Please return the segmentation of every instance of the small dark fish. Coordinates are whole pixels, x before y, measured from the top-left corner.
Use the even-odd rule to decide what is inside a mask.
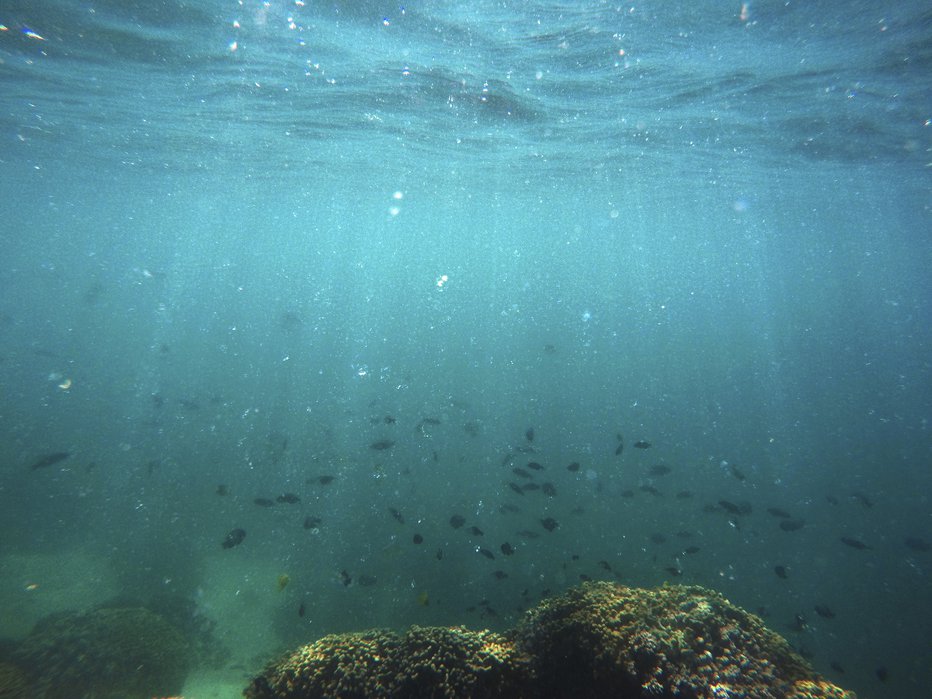
[[[503,580],[507,578],[508,574],[501,570],[497,570],[493,572],[493,576],[498,580]]]
[[[522,490],[521,486],[513,482],[509,482],[508,485],[511,489],[513,491],[520,495],[524,495],[524,491]]]
[[[225,549],[230,549],[242,543],[246,536],[246,530],[239,528],[235,528],[229,532],[222,543],[222,547]]]
[[[861,503],[864,507],[869,508],[873,507],[873,502],[864,494],[860,492],[855,492],[851,494],[851,497]]]
[[[774,571],[777,576],[782,579],[788,579],[788,569],[784,566],[778,565],[774,567]]]
[[[295,504],[300,502],[300,498],[296,495],[292,493],[285,493],[276,497],[276,501],[280,503]]]
[[[688,554],[691,555],[699,552],[700,551],[700,547],[694,545],[692,546],[686,547],[683,551],[684,554]]]
[[[506,542],[501,544],[500,549],[503,554],[507,556],[511,555],[516,551],[510,543]]]
[[[889,678],[889,670],[885,667],[881,666],[876,669],[875,673],[878,679],[882,682],[886,682]]]
[[[548,354],[552,354],[556,353],[557,350],[554,344],[545,344],[543,350],[544,348],[544,352]]]
[[[635,492],[631,489],[627,489],[620,492],[620,496],[626,498],[630,498],[635,496]]]
[[[224,484],[219,484],[215,491],[216,495],[221,496],[225,496],[229,494],[228,487]]]
[[[266,508],[274,506],[274,501],[268,498],[264,498],[260,497],[261,498],[255,498],[253,501],[255,505]]]
[[[435,554],[435,556],[438,561],[443,559],[443,557],[444,553],[442,548],[438,548]]]
[[[461,528],[464,525],[466,520],[463,516],[456,514],[449,519],[449,523],[452,528],[457,529]]]
[[[306,612],[306,608],[304,603],[303,602],[299,605],[298,612],[298,617],[303,618]]]
[[[533,478],[532,474],[525,470],[519,467],[514,467],[516,468],[512,468],[512,472],[519,477],[528,479]]]
[[[403,524],[406,522],[401,512],[395,508],[389,507],[389,511],[394,519],[400,523]]]
[[[549,497],[554,497],[556,494],[556,489],[554,485],[550,482],[546,482],[541,485],[542,492]]]
[[[674,566],[670,566],[665,568],[667,572],[676,577],[681,576],[683,571],[679,568]]]
[[[395,424],[396,422],[396,418],[390,415],[385,415],[383,419],[384,424]]]
[[[521,486],[522,490],[526,492],[529,491],[534,491],[542,489],[539,484],[532,482],[528,482]]]
[[[660,496],[660,491],[653,486],[649,485],[643,485],[638,488],[643,492],[646,492],[655,496]]]
[[[521,509],[517,506],[511,503],[504,503],[499,507],[499,511],[504,514],[505,513],[517,514],[521,512]]]
[[[580,573],[578,576],[581,581],[585,582],[589,582],[593,579],[589,575],[584,573]]]
[[[520,536],[524,538],[535,539],[541,537],[537,532],[529,530],[521,530],[516,533]]]
[[[527,463],[527,467],[531,469],[536,471],[540,471],[544,469],[544,466],[537,462],[532,461]]]
[[[491,560],[495,558],[494,554],[489,550],[484,548],[480,548],[476,551],[485,557]]]
[[[514,461],[515,455],[512,453],[507,453],[503,458],[502,463],[501,461],[501,466],[506,466]]]
[[[918,537],[911,536],[907,536],[904,540],[905,545],[912,550],[919,552],[927,552],[932,548],[928,542]]]
[[[634,448],[641,449],[647,449],[652,446],[651,442],[644,440],[638,440],[633,444]]]
[[[840,538],[841,542],[850,547],[855,549],[862,550],[871,548],[868,545],[857,539],[845,536]]]
[[[308,516],[304,519],[303,526],[304,528],[309,530],[318,527],[322,522],[321,518],[312,516]]]
[[[624,443],[620,441],[616,448],[614,453],[617,457],[618,456],[622,455],[624,447]]]
[[[843,667],[838,661],[833,661],[830,663],[830,667],[837,672],[842,673],[840,674],[845,674],[845,671]]]
[[[369,445],[369,448],[375,450],[380,451],[389,449],[394,446],[395,442],[392,440],[384,439],[373,442]]]
[[[577,462],[572,462],[567,466],[567,470],[571,472],[578,472],[580,469],[580,464]]]
[[[54,452],[41,457],[31,464],[30,470],[35,470],[53,465],[62,461],[70,457],[72,453],[68,452]]]
[[[529,445],[520,445],[515,448],[519,453],[528,454],[533,454],[538,452],[533,446]]]
[[[344,587],[349,586],[352,582],[352,578],[348,572],[344,568],[340,573],[341,581]]]
[[[730,472],[733,477],[740,481],[744,481],[746,479],[746,475],[736,466],[732,464],[729,467]]]
[[[542,525],[547,531],[551,532],[558,528],[560,524],[554,518],[548,517],[540,520]]]
[[[475,536],[484,536],[484,532],[478,527],[476,526],[472,526],[469,531]]]
[[[321,485],[328,485],[334,481],[335,477],[331,475],[323,475],[316,478],[317,482]]]
[[[839,503],[838,499],[835,497],[831,495],[826,495],[826,500],[829,504],[834,505],[838,505]]]
[[[612,572],[612,568],[608,562],[604,560],[600,560],[599,562],[598,560],[598,566],[604,570],[608,572]]]
[[[771,507],[767,508],[767,512],[772,516],[778,518],[786,519],[790,519],[791,515],[787,512],[779,508]]]
[[[796,531],[800,529],[805,525],[805,521],[800,519],[785,519],[780,522],[780,529],[787,532]]]
[[[533,427],[529,427],[525,432],[525,436],[528,442],[534,442],[535,432]]]
[[[655,464],[650,469],[650,474],[657,476],[662,476],[671,472],[671,468],[663,464]]]
[[[685,499],[689,499],[693,497],[693,493],[688,490],[683,490],[685,491],[680,491],[676,494],[676,498],[681,500]]]
[[[412,540],[414,544],[418,545],[422,544],[424,541],[422,534],[416,533],[413,536]]]
[[[819,605],[815,605],[814,609],[819,616],[824,618],[829,619],[835,618],[835,614],[832,609],[826,605],[820,604]]]
[[[727,500],[722,499],[718,501],[719,506],[720,506],[726,511],[731,514],[741,514],[742,510],[740,506]]]

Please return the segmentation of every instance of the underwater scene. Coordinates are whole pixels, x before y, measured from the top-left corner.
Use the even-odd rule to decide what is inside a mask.
[[[2,0],[0,14],[0,696],[6,699],[276,699],[284,697],[928,697],[932,680],[932,221],[932,11],[921,1],[580,2],[228,0]]]

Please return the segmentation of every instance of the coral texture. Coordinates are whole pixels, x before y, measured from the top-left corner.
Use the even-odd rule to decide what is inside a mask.
[[[289,699],[378,697],[455,699],[528,698],[550,699],[567,698],[762,699],[855,699],[854,695],[824,681],[779,635],[767,629],[759,618],[733,605],[720,595],[699,587],[665,586],[652,590],[630,588],[611,583],[587,583],[530,609],[516,629],[506,635],[460,628],[413,627],[402,636],[386,630],[328,636],[291,653],[268,667],[244,692],[249,699]]]

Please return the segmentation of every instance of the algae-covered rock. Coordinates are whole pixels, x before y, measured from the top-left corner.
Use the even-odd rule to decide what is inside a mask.
[[[528,684],[528,666],[525,658],[521,657],[511,641],[505,637],[490,631],[471,631],[464,628],[420,627],[414,626],[406,633],[395,656],[396,673],[394,679],[392,697],[440,697],[452,699],[459,697],[484,698],[489,697],[521,697],[521,689]]]
[[[514,690],[521,686],[523,667],[512,644],[503,637],[489,631],[475,631],[459,628],[415,627],[403,635],[384,630],[326,636],[318,641],[303,647],[272,664],[263,675],[255,679],[245,693],[250,699],[333,697],[348,699],[375,697],[391,697],[395,699],[415,699],[505,696],[500,692],[508,687]]]
[[[33,699],[29,686],[28,680],[22,671],[12,663],[0,662],[0,699]]]
[[[174,627],[159,616],[143,608],[106,608],[88,612],[59,614],[40,623],[14,653],[13,660],[28,676],[32,685],[32,697],[39,699],[149,699],[154,696],[168,696],[180,693],[189,668],[188,649],[183,637]]]
[[[782,637],[766,628],[759,618],[735,606],[719,594],[699,587],[669,586],[649,590],[626,587],[610,583],[587,583],[530,610],[518,628],[518,645],[533,658],[538,679],[561,696],[585,692],[585,696],[635,696],[740,697],[746,699],[770,699],[788,694],[797,680],[818,680],[818,676]]]
[[[787,695],[786,699],[856,699],[854,693],[846,691],[834,685],[823,680],[812,681],[810,680],[802,680],[796,682],[791,690]]]
[[[248,699],[287,699],[387,697],[393,698],[556,699],[661,697],[667,699],[855,699],[854,695],[825,682],[781,637],[766,628],[759,618],[742,610],[718,594],[698,587],[666,586],[654,590],[634,589],[610,583],[585,583],[528,611],[516,630],[505,635],[459,628],[413,627],[403,635],[383,631],[329,636],[291,653],[271,666],[244,691]]]
[[[398,635],[388,630],[371,630],[366,632],[329,635],[296,650],[269,666],[263,675],[256,678],[243,694],[252,699],[281,699],[307,697],[339,696],[349,699],[384,696],[382,688],[390,686],[395,670],[388,662],[399,645]]]

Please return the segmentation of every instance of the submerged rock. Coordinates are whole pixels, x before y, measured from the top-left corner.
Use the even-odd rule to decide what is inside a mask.
[[[25,675],[19,668],[12,664],[7,662],[0,662],[0,698],[5,699],[32,699],[33,696],[29,684],[29,682]]]
[[[251,683],[244,693],[252,699],[294,699],[312,697],[337,697],[358,699],[389,696],[397,699],[439,697],[475,697],[520,696],[519,689],[525,680],[525,667],[510,640],[490,631],[473,631],[456,627],[423,627],[413,626],[403,636],[386,629],[326,636],[289,654],[271,666]]]
[[[719,594],[700,587],[668,586],[647,590],[602,582],[586,584],[544,602],[528,612],[518,628],[517,645],[533,659],[535,679],[552,697],[722,697],[749,699],[769,699],[790,696],[796,682],[820,680],[804,659],[794,652],[783,638],[766,628],[759,618],[735,606]]]
[[[30,681],[30,696],[36,699],[72,699],[83,697],[98,699],[150,699],[154,696],[167,696],[180,694],[190,666],[188,645],[179,631],[160,616],[144,608],[103,608],[84,613],[64,613],[43,619],[13,653],[12,660]]]
[[[296,650],[270,665],[243,693],[250,699],[309,699],[314,697],[485,698],[687,697],[693,699],[854,699],[854,695],[823,680],[779,635],[767,629],[759,618],[735,606],[719,594],[699,587],[669,586],[649,590],[604,583],[587,583],[530,609],[516,629],[504,635],[460,628],[413,627],[403,635],[381,630],[329,636]]]

